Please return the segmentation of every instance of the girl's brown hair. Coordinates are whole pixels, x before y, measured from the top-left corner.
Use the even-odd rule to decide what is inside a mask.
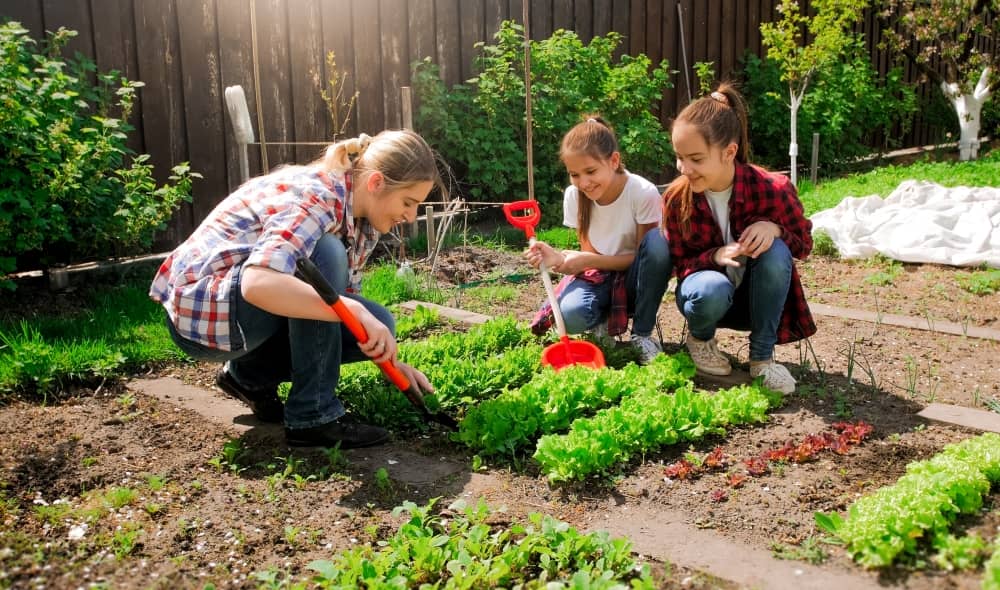
[[[442,199],[447,200],[448,191],[442,179],[440,158],[421,136],[411,130],[386,130],[373,137],[363,134],[358,137],[341,141],[328,147],[324,156],[316,163],[327,170],[343,172],[351,169],[360,178],[376,170],[383,175],[386,189],[393,190],[410,187],[420,182],[429,181],[441,193]]]
[[[692,126],[700,133],[710,147],[716,146],[724,147],[734,142],[737,146],[736,161],[746,164],[750,163],[747,106],[742,96],[733,84],[723,83],[715,91],[688,104],[675,119],[673,123],[683,122]],[[693,196],[688,178],[680,174],[667,188],[664,194],[664,201],[668,206],[673,199],[679,199],[682,234],[681,239],[690,237],[690,220],[693,209]],[[665,226],[667,209],[663,221]]]
[[[564,161],[567,155],[581,155],[590,157],[600,161],[606,161],[611,159],[614,153],[619,151],[618,141],[612,128],[599,114],[591,113],[582,115],[582,121],[569,130],[563,137],[559,152],[560,159]],[[578,198],[577,227],[578,239],[583,242],[588,233],[593,203],[589,198]],[[621,159],[616,173],[625,174],[624,163]]]

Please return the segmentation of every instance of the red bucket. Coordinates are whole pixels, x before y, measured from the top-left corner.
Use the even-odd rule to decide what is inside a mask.
[[[557,371],[572,365],[579,365],[597,369],[605,367],[605,361],[603,353],[600,348],[588,341],[570,340],[564,337],[560,342],[550,345],[543,350],[541,362],[543,366],[551,366]]]

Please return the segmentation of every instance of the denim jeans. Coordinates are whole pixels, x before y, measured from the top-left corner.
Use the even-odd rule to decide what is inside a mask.
[[[743,281],[736,289],[724,273],[713,270],[705,270],[692,273],[681,282],[676,291],[676,301],[678,308],[687,320],[690,334],[698,340],[709,340],[713,338],[718,327],[723,327],[750,332],[750,361],[771,360],[777,339],[777,330],[790,286],[793,263],[790,251],[782,240],[776,238],[770,249],[755,259],[748,258]]]
[[[632,335],[650,336],[656,321],[656,316],[671,275],[672,269],[668,243],[662,232],[657,227],[645,234],[634,260],[626,273],[626,287],[629,311],[633,312]],[[611,303],[612,280],[597,285],[578,278],[571,282],[560,295],[559,304],[564,317],[567,332],[571,334],[580,333],[597,325],[607,316]]]
[[[369,358],[360,351],[357,341],[348,329],[341,329],[342,323],[289,318],[272,314],[244,300],[240,288],[240,273],[235,274],[232,285],[231,316],[234,351],[224,351],[207,347],[179,336],[168,321],[171,334],[179,348],[195,359],[228,363],[228,371],[237,382],[250,389],[261,390],[274,388],[282,382],[291,381],[292,386],[285,405],[285,425],[291,428],[305,428],[332,422],[346,413],[342,402],[334,395],[339,381],[341,364],[365,360]],[[347,252],[341,241],[328,233],[319,240],[311,258],[324,276],[342,296],[357,300],[395,333],[394,319],[386,307],[355,295],[342,295],[348,284]]]

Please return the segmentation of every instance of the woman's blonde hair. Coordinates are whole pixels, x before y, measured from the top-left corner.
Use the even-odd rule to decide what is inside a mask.
[[[560,159],[565,162],[565,157],[569,155],[584,155],[603,162],[611,159],[614,153],[619,152],[619,145],[615,134],[612,128],[598,113],[582,114],[582,121],[569,130],[564,136],[561,143],[559,153]],[[578,198],[577,230],[578,238],[582,242],[588,233],[593,204],[591,200],[586,198]],[[615,172],[621,174],[626,172],[623,161],[620,159],[619,165]]]
[[[419,134],[405,130],[385,130],[373,137],[363,134],[358,137],[341,141],[327,147],[324,157],[315,163],[327,170],[341,172],[352,171],[359,180],[374,171],[381,173],[387,190],[404,189],[421,182],[430,181],[433,189],[439,190],[443,200],[447,200],[448,192],[441,175],[441,159]]]
[[[750,164],[747,106],[741,94],[732,84],[723,83],[713,92],[699,98],[687,105],[676,118],[673,123],[683,122],[692,126],[699,132],[710,147],[716,146],[724,147],[734,142],[737,146],[736,161],[746,164]],[[670,183],[664,193],[665,208],[663,222],[665,227],[667,211],[672,200],[679,199],[680,221],[682,235],[681,240],[690,236],[690,221],[693,210],[693,196],[689,179],[682,174]]]

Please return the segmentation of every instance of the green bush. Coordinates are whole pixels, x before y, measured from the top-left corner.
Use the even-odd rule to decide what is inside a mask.
[[[808,89],[798,114],[797,141],[802,161],[809,162],[813,133],[820,133],[819,166],[825,176],[841,171],[857,158],[879,150],[898,147],[900,138],[907,133],[917,106],[916,96],[912,88],[905,84],[900,68],[894,68],[882,79],[878,79],[860,39],[855,39],[845,51],[845,58],[830,68],[817,74],[815,81]],[[744,89],[750,112],[750,136],[754,159],[768,167],[787,168],[790,121],[787,85],[780,80],[780,71],[775,62],[748,53],[744,61]]]
[[[182,200],[190,200],[191,173],[186,163],[173,168],[171,182],[158,187],[146,155],[135,156],[125,145],[136,89],[143,85],[118,76],[118,72],[98,73],[93,62],[78,53],[74,59],[64,59],[59,53],[75,32],[60,28],[39,45],[18,22],[0,23],[0,276],[30,265],[47,265],[90,258],[137,253],[151,245],[155,231],[162,229]]]
[[[626,167],[639,174],[655,178],[672,159],[669,137],[655,114],[665,89],[671,87],[667,61],[654,68],[647,56],[622,56],[618,63],[613,63],[613,53],[623,38],[615,32],[594,38],[585,46],[573,31],[557,30],[549,39],[532,42],[531,53],[534,174],[536,193],[546,221],[561,220],[562,193],[569,180],[557,154],[562,136],[587,112],[599,112],[616,129]],[[465,183],[464,189],[474,199],[507,202],[527,198],[523,28],[512,21],[504,22],[495,37],[496,45],[483,45],[476,61],[478,76],[447,90],[441,81],[438,67],[428,60],[413,63],[413,84],[420,103],[416,116],[418,129],[449,161]]]

